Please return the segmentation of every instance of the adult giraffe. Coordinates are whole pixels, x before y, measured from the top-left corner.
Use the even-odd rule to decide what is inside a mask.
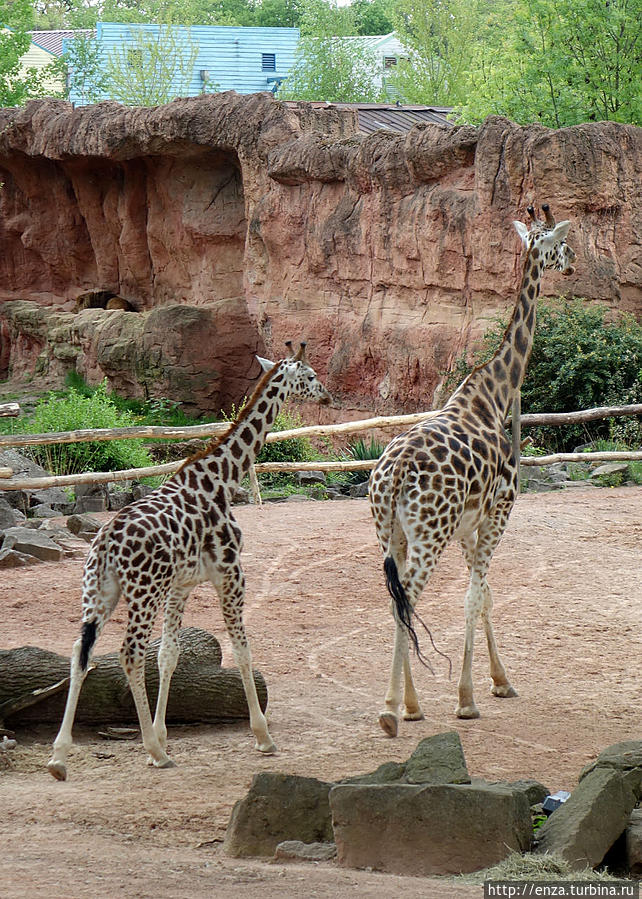
[[[492,596],[486,578],[492,555],[504,531],[518,491],[518,466],[504,425],[523,380],[532,345],[541,275],[546,267],[571,275],[575,252],[565,243],[571,222],[556,223],[547,205],[542,206],[546,220],[537,220],[533,206],[527,208],[533,224],[529,230],[522,222],[513,223],[525,246],[522,281],[517,302],[499,348],[491,360],[470,373],[439,412],[390,441],[371,475],[370,502],[379,542],[384,555],[384,569],[396,625],[394,652],[389,686],[379,724],[390,737],[397,735],[403,669],[403,718],[410,721],[423,718],[410,670],[409,637],[419,654],[418,639],[412,621],[415,604],[446,545],[454,538],[460,541],[471,578],[465,601],[465,644],[456,715],[462,719],[480,716],[473,698],[472,665],[475,623],[482,614],[488,645],[493,694],[500,697],[516,696],[499,658],[491,621]]]
[[[65,780],[76,706],[93,648],[122,593],[128,605],[128,625],[120,656],[136,705],[144,746],[149,754],[149,764],[163,769],[175,765],[166,753],[167,735],[165,716],[170,681],[178,659],[178,634],[187,597],[195,585],[209,579],[215,586],[244,687],[257,749],[267,754],[276,750],[258,701],[253,675],[250,650],[243,624],[245,585],[240,560],[242,537],[231,510],[231,489],[247,474],[286,398],[293,396],[327,405],[332,398],[305,359],[305,342],[294,356],[288,341],[289,357],[275,364],[257,356],[265,373],[246,406],[224,435],[185,462],[171,479],[147,496],[124,508],[99,531],[90,549],[84,569],[81,635],[72,650],[70,686],[64,716],[47,769],[56,779]],[[163,632],[158,657],[160,680],[155,716],[152,722],[145,685],[144,656],[159,608],[164,610]]]

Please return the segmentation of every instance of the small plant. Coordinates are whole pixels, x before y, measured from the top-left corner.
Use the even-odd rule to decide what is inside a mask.
[[[367,441],[363,438],[352,440],[348,443],[345,458],[350,460],[361,461],[377,460],[381,456],[386,446],[372,437]],[[349,473],[349,482],[353,484],[359,484],[369,479],[370,470],[357,470]]]
[[[119,412],[106,392],[106,382],[87,396],[72,388],[63,397],[53,392],[38,403],[32,416],[21,421],[16,429],[23,433],[32,434],[92,428],[115,428],[135,425],[136,421],[131,413]],[[87,471],[109,471],[122,469],[147,467],[153,463],[141,440],[126,439],[122,440],[35,446],[29,448],[29,455],[38,463],[54,474],[70,474]]]

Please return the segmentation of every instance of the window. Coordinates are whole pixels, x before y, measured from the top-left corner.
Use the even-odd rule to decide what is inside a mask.
[[[276,71],[276,55],[273,53],[262,53],[262,71]]]
[[[391,68],[397,65],[397,57],[393,56],[385,56],[384,59],[384,68]]]

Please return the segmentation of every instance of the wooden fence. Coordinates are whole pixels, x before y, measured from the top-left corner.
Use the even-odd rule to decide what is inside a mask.
[[[213,437],[225,432],[231,425],[227,423],[212,424],[170,428],[146,426],[111,429],[90,429],[34,435],[0,435],[0,448],[133,438],[182,440]],[[179,461],[142,468],[108,472],[94,472],[36,478],[15,478],[10,468],[0,468],[0,491],[31,490],[91,483],[95,484],[137,479],[144,477],[172,475],[185,461]],[[304,437],[345,435],[368,431],[388,429],[401,431],[413,424],[434,417],[440,410],[404,415],[378,417],[330,425],[316,425],[268,434],[266,443]],[[520,427],[563,425],[612,417],[642,415],[642,404],[613,407],[602,407],[576,412],[520,415]],[[366,470],[375,466],[376,460],[346,460],[330,462],[268,462],[255,464],[253,473],[303,471],[307,470],[338,471]],[[629,452],[562,453],[546,456],[522,456],[520,465],[546,465],[556,462],[642,460],[642,450]],[[256,495],[257,481],[252,475],[253,489]]]

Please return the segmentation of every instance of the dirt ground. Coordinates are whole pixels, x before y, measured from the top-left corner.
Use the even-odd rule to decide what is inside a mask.
[[[269,758],[255,753],[248,724],[170,728],[170,751],[179,767],[164,771],[149,769],[140,743],[102,741],[94,731],[77,729],[66,783],[55,782],[45,770],[54,729],[20,732],[11,770],[0,772],[0,882],[3,896],[56,899],[163,897],[374,897],[481,896],[481,886],[342,869],[334,863],[303,864],[226,858],[221,845],[233,803],[244,795],[254,774],[262,769],[332,779],[371,771],[386,760],[405,760],[423,737],[455,728],[460,734],[471,774],[493,780],[535,777],[553,789],[572,789],[582,767],[609,743],[641,737],[640,660],[642,656],[642,488],[582,489],[520,497],[491,568],[497,636],[505,665],[520,697],[503,701],[490,696],[484,640],[478,639],[474,671],[479,721],[458,721],[453,714],[463,638],[464,563],[457,546],[449,547],[418,608],[440,649],[454,661],[451,680],[444,659],[431,653],[426,635],[422,640],[436,673],[414,666],[426,720],[402,723],[397,740],[387,739],[376,720],[386,690],[393,631],[368,501],[307,502],[236,508],[236,516],[244,532],[248,589],[245,618],[257,666],[268,683],[270,728],[280,752]],[[1,572],[0,586],[0,647],[30,644],[68,654],[77,633],[82,559]],[[204,584],[191,595],[184,622],[211,630],[221,639],[225,665],[233,664],[213,590]],[[126,612],[120,605],[97,646],[100,654],[119,648]]]

